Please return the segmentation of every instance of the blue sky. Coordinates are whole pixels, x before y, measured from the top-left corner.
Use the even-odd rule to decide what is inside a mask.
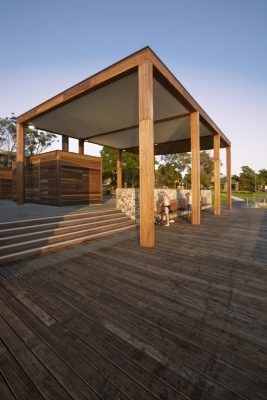
[[[189,1],[171,0],[160,1],[154,0],[117,1],[51,0],[42,1],[38,0],[2,0],[1,5],[0,46],[0,117],[8,116],[13,112],[18,115],[92,74],[135,51],[147,45],[151,47],[229,138],[232,142],[233,150],[233,173],[239,173],[241,165],[248,165],[255,169],[267,168],[267,126],[266,122],[267,104],[267,0],[193,0]],[[99,151],[91,145],[86,148],[92,154]],[[225,156],[222,150],[222,163]]]

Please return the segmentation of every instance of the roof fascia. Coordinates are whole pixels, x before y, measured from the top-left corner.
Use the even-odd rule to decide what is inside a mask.
[[[33,118],[35,118],[63,105],[85,94],[91,90],[101,85],[106,84],[111,80],[122,74],[129,72],[136,67],[142,62],[148,58],[149,48],[146,47],[138,51],[121,60],[86,79],[37,106],[18,117],[17,121],[22,124],[25,124]]]
[[[178,91],[179,95],[183,97],[186,103],[190,105],[193,111],[198,111],[200,115],[201,121],[210,129],[212,134],[219,134],[223,140],[227,143],[228,146],[231,146],[231,142],[229,140],[220,129],[212,120],[208,115],[184,87],[173,74],[160,59],[150,48],[147,48],[150,60],[153,64],[154,68],[167,79],[167,81]]]

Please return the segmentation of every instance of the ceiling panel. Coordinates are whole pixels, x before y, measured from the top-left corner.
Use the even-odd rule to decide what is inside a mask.
[[[50,112],[30,121],[35,127],[49,131],[58,133],[77,138],[88,138],[94,143],[122,149],[134,147],[138,146],[138,111],[138,73],[134,72],[87,94]],[[181,140],[190,139],[190,117],[186,116],[181,118],[176,118],[189,112],[158,80],[154,79],[153,83],[154,87],[154,134],[155,143],[163,143]],[[212,135],[205,125],[200,122],[200,137]],[[167,121],[161,122],[156,121],[166,118],[172,118]],[[115,132],[125,128],[123,132]],[[113,133],[106,134],[112,131]]]

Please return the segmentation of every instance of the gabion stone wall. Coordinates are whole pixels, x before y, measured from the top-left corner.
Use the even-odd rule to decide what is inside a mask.
[[[139,216],[139,212],[140,208],[139,203],[139,189],[131,188],[123,189],[116,189],[116,208],[120,209],[133,219],[138,218]],[[165,189],[154,189],[154,200],[155,212],[156,210],[156,205],[160,198],[160,191],[163,190],[167,193],[171,200],[185,198],[185,194],[190,190]],[[203,201],[202,209],[207,208],[212,206],[212,195],[210,190],[201,190],[201,197]]]

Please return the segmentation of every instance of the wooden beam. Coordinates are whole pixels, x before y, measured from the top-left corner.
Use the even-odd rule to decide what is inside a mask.
[[[25,200],[25,129],[23,125],[19,123],[17,123],[16,128],[17,128],[16,135],[17,152],[16,159],[16,169],[17,189],[17,204],[24,204]]]
[[[119,61],[112,65],[95,74],[73,86],[23,114],[18,117],[18,122],[23,123],[30,122],[34,118],[44,114],[83,95],[96,88],[109,83],[114,79],[128,73],[137,68],[139,64],[149,57],[151,51],[148,46]]]
[[[220,197],[220,136],[221,135],[218,134],[214,135],[214,214],[216,215],[220,215],[221,210]]]
[[[69,143],[68,136],[62,135],[62,151],[68,152],[69,150]]]
[[[117,151],[117,188],[120,189],[122,188],[122,161],[121,163],[122,152],[119,148]]]
[[[170,154],[174,154],[186,152],[190,152],[191,150],[191,139],[180,139],[182,140],[169,141],[171,142],[158,143],[155,147],[155,155]],[[214,148],[213,137],[215,135],[209,135],[211,136],[206,136],[200,137],[200,150],[210,150]],[[126,148],[127,152],[131,152],[137,154],[138,152],[138,147],[133,147],[131,148]]]
[[[79,139],[79,154],[85,155],[84,154],[84,139]]]
[[[139,89],[139,152],[140,174],[140,245],[144,247],[154,247],[155,242],[154,233],[154,135],[153,112],[153,65],[148,59],[139,65],[138,73]]]
[[[231,144],[229,140],[188,92],[158,57],[149,47],[146,47],[123,59],[68,89],[18,117],[17,121],[21,123],[31,122],[31,120],[75,99],[103,85],[108,84],[119,77],[132,71],[139,65],[146,60],[149,60],[153,64],[155,76],[160,74],[168,83],[171,92],[175,91],[182,102],[186,103],[189,113],[196,109],[200,114],[201,118],[205,121],[212,130],[220,134],[229,147]]]
[[[230,209],[232,208],[231,191],[232,191],[231,182],[231,147],[229,146],[230,147],[226,147],[226,174],[227,192],[227,208]]]
[[[93,136],[90,136],[83,139],[86,140],[94,140],[98,138],[99,137],[109,135],[116,133],[116,134],[119,133],[130,131],[138,128],[140,126],[137,124],[119,129],[103,132]],[[190,115],[190,113],[184,113],[186,114],[181,114],[156,120],[154,120],[154,125],[157,124],[164,123],[162,122],[167,122],[180,119],[182,118],[189,117]]]
[[[191,133],[191,177],[192,199],[192,224],[196,225],[200,224],[200,147],[199,124],[199,112],[198,111],[191,113],[190,123]]]
[[[199,112],[202,122],[205,121],[209,128],[213,131],[220,134],[225,141],[226,141],[227,145],[231,145],[229,140],[207,114],[191,95],[166,66],[154,52],[150,48],[150,59],[154,66],[155,74],[160,74],[174,87],[181,98],[181,101],[186,107],[189,111],[195,110]]]

